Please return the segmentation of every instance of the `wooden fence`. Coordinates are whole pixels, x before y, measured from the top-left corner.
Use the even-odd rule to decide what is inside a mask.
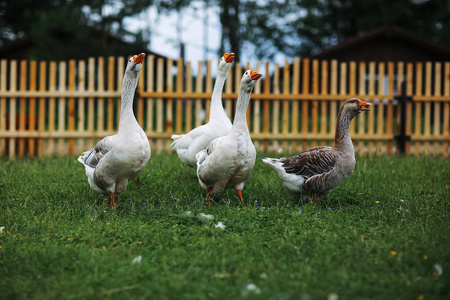
[[[244,65],[235,63],[229,73],[222,96],[228,117],[233,117],[239,82],[245,69],[253,68],[264,74],[255,87],[247,114],[250,131],[256,148],[261,151],[284,151],[295,153],[315,145],[329,145],[333,143],[336,119],[340,103],[347,98],[356,97],[369,101],[373,104],[372,111],[362,113],[352,122],[351,133],[357,152],[361,154],[392,154],[397,152],[395,137],[398,133],[400,112],[395,97],[401,90],[401,83],[406,80],[406,92],[412,99],[406,106],[406,135],[411,137],[406,146],[406,152],[414,154],[442,154],[448,157],[449,147],[450,62],[392,63],[322,61],[296,58],[280,67],[276,64],[255,62]],[[6,60],[0,60],[0,157],[63,155],[76,155],[93,146],[100,138],[116,133],[120,111],[120,92],[126,59],[121,57],[98,58],[76,61],[46,62]],[[216,62],[199,62],[193,75],[191,62],[156,59],[151,55],[146,58],[140,78],[135,106],[136,117],[149,138],[153,152],[170,150],[170,134],[186,132],[208,121],[213,81],[212,73],[216,68]]]

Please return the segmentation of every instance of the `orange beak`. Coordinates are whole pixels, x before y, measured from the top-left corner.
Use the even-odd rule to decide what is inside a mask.
[[[142,64],[144,60],[145,56],[145,55],[146,54],[142,53],[138,55],[134,55],[133,57],[133,61],[134,59],[135,64]]]
[[[235,55],[234,53],[229,53],[231,54],[225,53],[223,56],[227,64],[228,63],[232,63],[234,59]]]
[[[358,99],[359,103],[360,111],[370,111],[370,108],[371,104]],[[365,106],[369,106],[370,107],[365,107]]]
[[[253,69],[250,70],[250,75],[252,80],[257,80],[263,76],[261,75],[263,74],[259,73]]]

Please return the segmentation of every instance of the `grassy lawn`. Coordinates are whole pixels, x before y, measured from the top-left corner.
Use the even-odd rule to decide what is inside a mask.
[[[0,237],[0,299],[59,299],[63,298],[102,299],[326,299],[333,293],[341,299],[442,299],[450,297],[450,159],[428,157],[392,157],[358,158],[355,173],[343,184],[315,205],[299,203],[285,193],[276,174],[258,158],[252,177],[243,192],[247,207],[242,207],[234,191],[212,196],[214,204],[208,208],[204,203],[205,191],[200,188],[193,169],[183,166],[175,155],[153,155],[140,177],[142,184],[140,190],[131,182],[127,191],[118,197],[119,205],[115,212],[89,188],[83,167],[74,157],[8,161],[0,160],[0,227],[4,227]],[[221,221],[226,228],[215,227]],[[213,221],[206,218],[204,214],[213,216]]]

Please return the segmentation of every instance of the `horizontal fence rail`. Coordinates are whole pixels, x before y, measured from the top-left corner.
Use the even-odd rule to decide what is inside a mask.
[[[408,137],[401,148],[408,154],[438,154],[448,156],[450,139],[449,131],[450,101],[450,62],[421,62],[417,63],[395,62],[346,62],[294,58],[283,65],[257,62],[244,64],[234,63],[226,81],[222,97],[227,116],[233,118],[240,80],[245,69],[254,68],[263,74],[254,89],[247,114],[250,133],[258,151],[299,152],[313,146],[333,144],[337,113],[344,99],[356,97],[372,102],[372,111],[359,114],[352,122],[351,134],[357,153],[373,155],[398,153],[397,136]],[[0,60],[0,157],[46,156],[51,155],[76,155],[92,147],[102,138],[116,133],[120,116],[120,95],[126,57],[98,57],[85,60],[61,62]],[[184,133],[207,122],[214,80],[213,75],[218,66],[210,61],[198,62],[194,71],[191,62],[167,60],[148,55],[141,73],[134,103],[136,118],[148,136],[153,152],[170,151],[170,135]],[[403,82],[408,102],[402,106],[399,102]],[[406,118],[400,127],[401,116]],[[401,106],[407,111],[401,114]]]

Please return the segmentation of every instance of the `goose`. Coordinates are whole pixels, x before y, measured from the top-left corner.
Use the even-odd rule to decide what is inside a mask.
[[[145,54],[133,55],[128,61],[123,80],[121,96],[121,110],[118,133],[114,135],[105,137],[101,140],[91,149],[83,153],[78,159],[85,167],[85,171],[91,188],[98,193],[107,194],[109,202],[115,209],[117,202],[115,196],[120,194],[125,191],[129,180],[135,179],[150,159],[151,151],[149,142],[147,136],[139,125],[135,117],[132,109],[133,105],[133,99]],[[139,179],[137,183],[139,186]]]
[[[337,119],[334,147],[324,146],[312,148],[292,157],[276,159],[272,158],[266,158],[262,161],[271,167],[279,176],[285,189],[288,193],[293,195],[307,197],[311,194],[311,202],[315,203],[317,199],[327,194],[333,189],[339,185],[352,174],[356,163],[354,149],[350,135],[350,125],[352,120],[355,116],[363,111],[370,111],[371,104],[356,98],[352,98],[345,101],[341,107]]]
[[[211,99],[210,114],[209,122],[192,130],[186,134],[182,135],[172,135],[171,137],[173,141],[171,144],[172,149],[176,150],[181,161],[188,166],[192,168],[196,168],[196,155],[200,150],[204,150],[212,140],[218,137],[223,136],[229,133],[232,125],[223,108],[221,96],[225,80],[230,69],[235,56],[234,53],[225,53],[219,61],[218,72]]]
[[[263,75],[252,69],[245,72],[241,80],[237,101],[234,121],[231,130],[227,135],[217,138],[210,143],[205,150],[200,151],[196,154],[197,164],[197,175],[200,185],[207,190],[207,204],[211,204],[210,193],[218,193],[228,188],[234,188],[242,204],[245,205],[242,196],[242,190],[245,184],[249,179],[255,163],[256,155],[256,151],[251,139],[247,125],[246,114],[247,109],[251,96],[251,92],[257,81]]]

